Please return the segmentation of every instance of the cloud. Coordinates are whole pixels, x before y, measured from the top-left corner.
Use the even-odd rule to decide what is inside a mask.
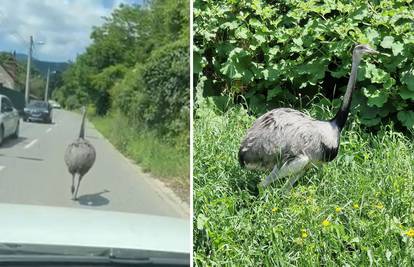
[[[100,26],[104,21],[102,17],[110,15],[113,10],[121,3],[141,3],[141,0],[68,0],[63,1],[59,0],[14,0],[12,1],[2,1],[0,8],[0,51],[11,51],[15,50],[20,53],[27,53],[28,48],[29,36],[33,35],[35,41],[43,41],[45,45],[36,45],[33,56],[41,60],[58,61],[74,60],[77,54],[84,52],[87,46],[91,43],[90,34],[92,30],[92,26]]]

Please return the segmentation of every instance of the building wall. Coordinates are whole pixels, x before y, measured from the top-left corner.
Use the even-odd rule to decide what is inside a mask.
[[[0,65],[0,84],[3,84],[3,86],[8,88],[11,89],[15,89],[15,82],[13,78],[10,75],[4,68],[4,67]]]

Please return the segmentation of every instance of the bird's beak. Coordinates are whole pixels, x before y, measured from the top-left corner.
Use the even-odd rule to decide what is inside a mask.
[[[381,53],[375,50],[370,48],[368,51],[368,53],[375,54],[381,54]]]
[[[392,56],[390,54],[379,52],[373,49],[370,49],[368,52],[372,54],[379,55],[383,55],[388,57]]]

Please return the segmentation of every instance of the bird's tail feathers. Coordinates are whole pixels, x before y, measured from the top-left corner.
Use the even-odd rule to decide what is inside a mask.
[[[240,148],[238,154],[238,158],[240,166],[243,168],[245,167],[244,155],[244,151],[243,153],[242,148]]]

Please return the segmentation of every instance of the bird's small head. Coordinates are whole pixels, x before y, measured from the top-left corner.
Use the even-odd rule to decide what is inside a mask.
[[[358,44],[360,45],[356,45],[353,51],[353,54],[355,58],[361,59],[363,55],[368,54],[379,54],[379,52],[371,48],[369,45],[365,44]]]

